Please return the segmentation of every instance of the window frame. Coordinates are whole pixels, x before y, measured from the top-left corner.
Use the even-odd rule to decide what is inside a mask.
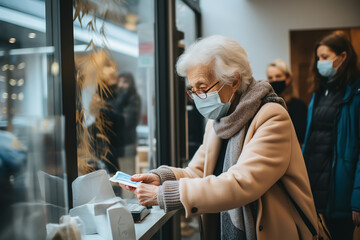
[[[55,88],[59,86],[60,91],[54,91],[54,94],[61,94],[61,102],[51,102],[55,108],[53,115],[63,115],[65,118],[65,139],[66,171],[68,192],[66,193],[68,198],[69,208],[73,208],[72,193],[72,182],[78,177],[77,156],[77,150],[76,117],[76,82],[75,73],[73,27],[73,5],[72,1],[50,0],[45,1],[46,12],[45,16],[46,22],[46,33],[47,45],[54,46],[55,51],[53,59],[59,63],[59,82],[55,83]],[[60,99],[55,96],[55,99]]]

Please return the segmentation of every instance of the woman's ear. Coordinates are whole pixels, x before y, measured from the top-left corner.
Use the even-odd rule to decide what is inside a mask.
[[[232,83],[231,87],[235,90],[237,90],[239,87],[241,83],[241,77],[240,73],[236,72],[234,75],[234,81]]]
[[[337,56],[339,56],[342,58],[338,59],[340,58],[336,59],[336,63],[334,60],[333,66],[336,68],[337,68],[346,60],[347,56],[347,52],[345,51],[344,51]]]
[[[344,50],[341,54],[341,55],[343,58],[342,62],[343,60],[344,62],[347,57],[347,52],[345,51]]]
[[[285,80],[285,81],[287,87],[290,83],[292,79],[292,77],[291,76],[287,76]]]

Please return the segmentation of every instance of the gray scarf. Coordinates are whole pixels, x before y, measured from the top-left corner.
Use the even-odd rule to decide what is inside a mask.
[[[236,164],[242,150],[246,134],[251,121],[261,106],[268,102],[275,102],[280,104],[286,108],[284,100],[275,94],[270,84],[266,81],[256,82],[253,79],[246,91],[242,93],[238,104],[233,113],[214,122],[214,129],[218,137],[225,139],[229,139],[224,159],[223,173],[225,172],[232,166]],[[221,212],[221,237],[223,240],[228,239],[237,239],[256,240],[256,202],[244,206],[226,211]]]

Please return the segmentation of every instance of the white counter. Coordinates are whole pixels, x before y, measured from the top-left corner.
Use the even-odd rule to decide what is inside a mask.
[[[151,213],[145,217],[145,219],[140,223],[135,223],[136,240],[147,240],[149,239],[178,211],[173,211],[165,214],[164,210],[161,209],[157,206],[155,206],[151,208]],[[92,234],[94,235],[87,235],[82,239],[87,240],[104,240],[103,238],[96,234]]]

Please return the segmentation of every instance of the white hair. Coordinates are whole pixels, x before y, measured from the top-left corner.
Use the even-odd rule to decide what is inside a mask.
[[[213,73],[222,83],[230,85],[235,79],[235,74],[238,73],[241,77],[241,83],[237,91],[242,92],[246,90],[249,85],[253,80],[252,72],[246,52],[238,42],[226,37],[218,35],[207,37],[192,44],[178,60],[176,66],[177,72],[181,77],[186,77],[189,70],[196,66],[202,65],[207,66],[212,69]]]

